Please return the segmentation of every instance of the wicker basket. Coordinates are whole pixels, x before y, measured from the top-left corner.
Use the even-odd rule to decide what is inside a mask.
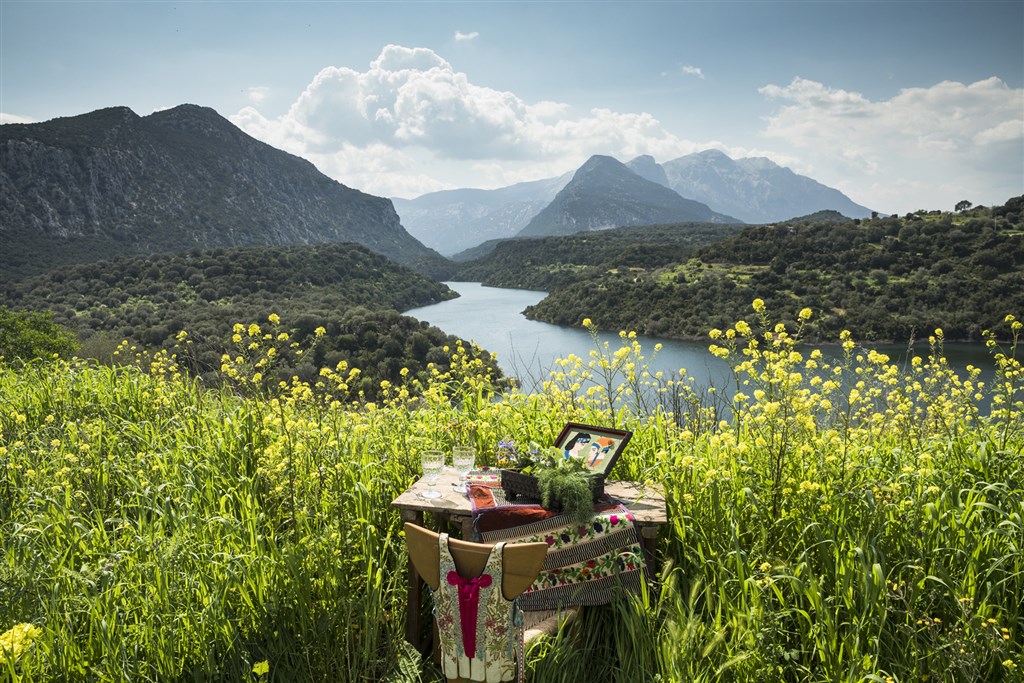
[[[520,497],[540,501],[542,497],[536,477],[513,470],[504,469],[500,470],[501,478],[501,485],[508,500],[515,500]],[[605,475],[598,474],[590,477],[592,497],[595,501],[604,496]],[[550,503],[553,508],[558,509],[562,507],[560,500],[556,499]]]

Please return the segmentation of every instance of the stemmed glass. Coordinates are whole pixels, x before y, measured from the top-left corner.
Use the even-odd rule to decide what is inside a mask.
[[[419,496],[430,499],[435,499],[442,496],[441,492],[434,488],[445,464],[445,457],[443,452],[439,450],[426,450],[421,453],[421,464],[427,484],[427,489],[419,493]]]
[[[475,465],[476,448],[465,446],[457,446],[453,448],[453,466],[460,474],[462,479],[466,478]],[[454,490],[464,493],[468,492],[468,482],[464,480]]]

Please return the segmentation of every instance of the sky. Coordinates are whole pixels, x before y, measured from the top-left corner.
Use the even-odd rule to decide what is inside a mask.
[[[379,196],[412,198],[427,192],[464,187],[492,188],[561,175],[578,167],[593,154],[608,154],[624,162],[645,153],[662,162],[707,149],[719,149],[734,158],[764,157],[843,192],[857,203],[886,214],[951,208],[961,200],[992,206],[1024,193],[1024,1],[774,1],[490,2],[190,1],[0,0],[0,123],[38,122],[123,105],[142,115],[188,102],[211,107],[253,137],[302,157],[345,185]]]

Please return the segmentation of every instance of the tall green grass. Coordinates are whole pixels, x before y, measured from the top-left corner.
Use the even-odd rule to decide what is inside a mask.
[[[985,387],[973,371],[959,377],[942,361],[940,332],[930,354],[901,368],[843,336],[845,357],[832,364],[798,345],[799,333],[773,326],[762,310],[760,330],[743,323],[713,334],[712,352],[733,364],[737,389],[732,395],[700,394],[685,378],[650,375],[636,338],[623,333],[621,349],[597,347],[593,358],[562,360],[541,392],[499,394],[485,367],[462,347],[452,347],[452,371],[382,389],[383,400],[371,404],[350,392],[354,368],[326,368],[313,386],[273,374],[275,357],[303,351],[272,338],[245,339],[246,353],[224,358],[225,385],[209,388],[180,372],[175,358],[162,354],[113,368],[77,360],[0,364],[0,635],[0,681],[378,681],[439,680],[439,674],[404,643],[405,545],[391,501],[415,479],[419,450],[470,442],[489,458],[501,438],[549,443],[568,420],[626,427],[635,433],[616,475],[664,485],[670,520],[659,541],[658,581],[646,592],[588,612],[576,629],[536,644],[528,654],[531,681],[1020,681],[1024,658],[1024,374],[1016,357],[1021,325],[1009,317],[1006,350],[991,340],[997,380]]]

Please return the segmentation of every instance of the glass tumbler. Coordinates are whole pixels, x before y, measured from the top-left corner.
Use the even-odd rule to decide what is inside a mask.
[[[453,449],[453,466],[459,473],[462,480],[456,490],[464,493],[468,491],[468,482],[465,480],[469,473],[475,466],[476,448],[465,446],[458,446]]]
[[[443,452],[439,450],[426,450],[421,453],[421,464],[424,476],[427,483],[427,489],[418,493],[421,497],[432,499],[438,498],[442,496],[441,492],[435,488],[436,483],[442,472],[445,462],[445,457]]]

